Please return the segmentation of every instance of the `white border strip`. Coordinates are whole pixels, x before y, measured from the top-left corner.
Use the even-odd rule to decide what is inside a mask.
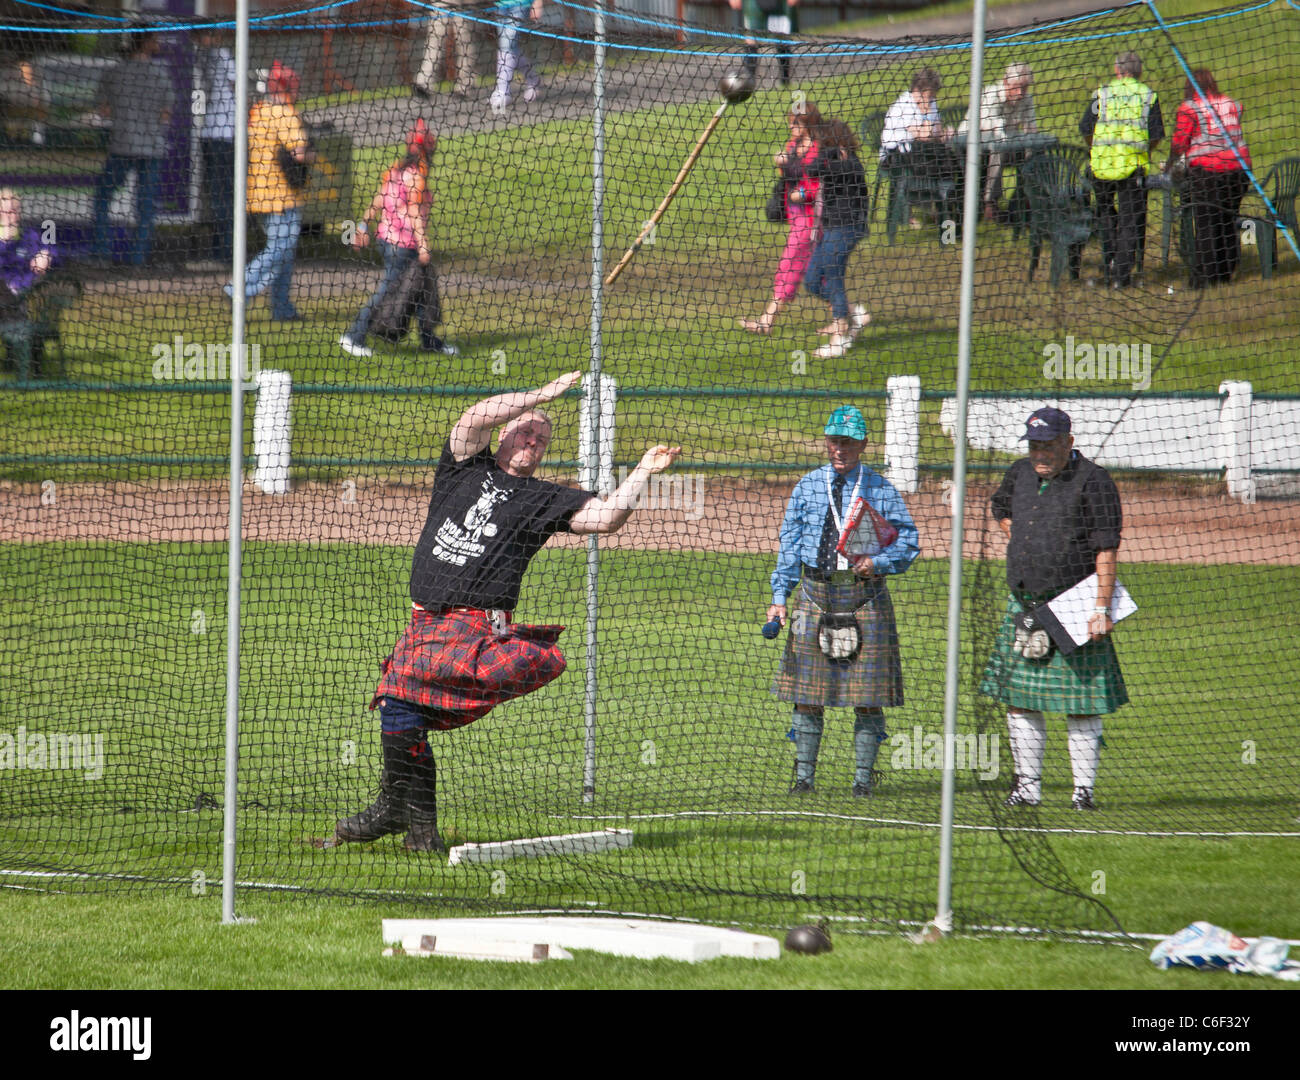
[[[630,815],[551,815],[566,820],[624,820],[639,821],[650,820],[718,817],[805,817],[933,829],[940,829],[940,823],[903,819],[881,818],[807,810],[758,811],[706,811],[702,810]],[[1206,831],[1154,831],[1013,826],[967,825],[957,824],[953,828],[967,831],[1006,832],[1076,835],[1107,835],[1174,838],[1300,838],[1300,832]]]
[[[1054,940],[1065,938],[1086,938],[1101,943],[1124,944],[1127,939],[1159,941],[1171,935],[1167,933],[1074,930],[1049,930],[1037,927],[973,925],[962,929],[971,933],[991,933],[1021,936],[1039,935]],[[699,919],[644,912],[633,912],[598,907],[596,901],[584,902],[585,910],[590,914],[662,920],[666,922],[701,923]],[[105,876],[63,871],[28,871],[0,869],[0,875],[36,878],[97,878]],[[573,915],[574,908],[505,909],[494,914],[503,916],[555,915]],[[238,886],[299,892],[319,892],[314,889],[284,883],[239,881]],[[869,920],[853,916],[831,915],[826,918],[831,922],[860,922]],[[155,879],[135,878],[154,883],[190,883],[189,878]],[[897,931],[880,928],[860,932],[894,937]],[[914,920],[898,920],[897,926],[924,926]],[[1300,939],[1280,939],[1289,945],[1300,947]],[[444,899],[436,894],[424,893],[405,895]],[[377,895],[392,896],[396,893],[372,891]],[[1242,940],[1252,943],[1259,939],[1247,937]]]

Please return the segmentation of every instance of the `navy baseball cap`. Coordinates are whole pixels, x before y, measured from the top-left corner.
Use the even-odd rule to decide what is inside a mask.
[[[866,440],[866,424],[864,416],[857,407],[850,405],[844,405],[834,410],[827,422],[824,432],[826,436],[842,436],[852,438],[856,440]]]
[[[1026,423],[1026,431],[1020,440],[1048,441],[1071,432],[1071,419],[1064,411],[1051,407],[1043,407],[1032,413]]]

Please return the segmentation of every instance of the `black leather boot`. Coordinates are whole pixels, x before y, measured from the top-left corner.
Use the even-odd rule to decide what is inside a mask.
[[[412,765],[411,749],[417,740],[423,739],[423,733],[418,731],[381,736],[383,759],[380,794],[372,805],[356,814],[337,823],[335,833],[337,840],[344,842],[367,842],[401,831],[410,825],[410,813],[408,803]]]
[[[439,834],[437,824],[436,775],[436,764],[433,757],[410,759],[410,787],[408,799],[410,827],[404,841],[404,846],[408,851],[444,853],[447,849]]]

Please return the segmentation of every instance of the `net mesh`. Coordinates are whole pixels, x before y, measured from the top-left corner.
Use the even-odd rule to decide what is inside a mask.
[[[124,22],[25,6],[0,29],[6,104],[0,182],[21,200],[6,272],[0,623],[0,871],[33,887],[205,889],[221,872],[230,377],[247,379],[240,655],[239,880],[248,888],[408,900],[426,907],[619,911],[770,925],[823,913],[860,927],[915,926],[935,914],[959,290],[968,39],[788,37],[750,26],[681,24],[650,4],[608,12],[598,89],[593,8],[549,0],[536,21],[530,9],[359,3],[258,15],[251,30],[247,354],[229,350],[233,77],[227,25],[167,24],[140,38]],[[956,927],[1114,928],[1069,845],[1079,835],[1294,834],[1296,806],[1295,682],[1277,633],[1300,603],[1295,354],[1296,8],[1274,3],[1180,17],[1137,4],[991,35],[984,84],[1001,87],[1013,63],[1032,76],[1016,130],[990,131],[997,160],[983,159],[976,245],[953,887]],[[684,447],[673,469],[652,479],[628,525],[597,545],[561,532],[530,563],[515,620],[566,626],[567,674],[464,728],[431,735],[442,836],[453,845],[631,830],[630,846],[481,864],[404,851],[401,831],[373,843],[319,844],[377,795],[381,756],[378,714],[368,709],[382,662],[410,618],[409,574],[444,440],[473,402],[594,365],[618,388],[604,423],[606,459],[584,484],[607,493],[654,443]],[[1118,574],[1141,608],[1114,636],[1131,702],[1106,717],[1093,812],[1078,810],[1064,719],[1049,711],[1039,807],[1003,805],[1017,767],[1003,705],[980,690],[1007,605],[1005,542],[988,509],[1031,410],[1051,403],[1072,415],[1077,448],[1115,476],[1125,512]],[[770,693],[787,637],[763,639],[781,525],[797,479],[824,464],[827,415],[850,403],[866,416],[865,462],[892,479],[918,529],[920,558],[887,582],[897,617],[905,701],[889,710],[869,799],[851,793],[861,771],[850,709],[828,708],[812,793],[798,796],[791,709]],[[825,298],[837,293],[830,200],[784,203],[787,222],[764,220],[779,155],[810,108],[848,125],[864,167],[869,228],[847,259],[845,335],[803,280],[811,256]],[[1138,52],[1166,129],[1145,183],[1108,226],[1079,123],[1124,51]],[[1251,160],[1220,238],[1198,179],[1161,173],[1189,73],[1206,65],[1241,110]],[[576,391],[548,405],[555,428],[539,477],[572,484],[593,440]],[[903,155],[891,116],[923,69],[937,75],[939,128]],[[418,266],[420,230],[401,202],[427,185],[429,272]],[[402,167],[420,121],[434,146],[426,178]],[[754,95],[727,104],[719,78],[756,72]],[[601,197],[602,270],[592,271],[595,196]],[[592,287],[634,249],[602,294],[594,333]],[[700,152],[661,218],[655,216],[694,149]],[[296,147],[310,178],[294,186]]]

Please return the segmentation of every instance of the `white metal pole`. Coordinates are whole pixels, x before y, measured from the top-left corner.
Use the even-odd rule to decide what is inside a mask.
[[[966,148],[956,410],[946,667],[944,706],[944,752],[942,782],[940,852],[937,908],[934,923],[940,932],[947,933],[952,929],[952,857],[955,781],[954,754],[960,669],[960,628],[963,570],[963,538],[967,458],[966,428],[969,391],[974,276],[979,202],[981,116],[986,0],[974,0],[969,101],[968,139]]]
[[[603,222],[605,132],[604,128],[605,0],[599,0],[594,12],[595,51],[593,81],[593,182],[590,374],[586,381],[587,397],[581,406],[587,409],[589,443],[580,449],[588,464],[588,475],[599,479],[602,413]],[[585,720],[583,800],[588,803],[594,799],[596,771],[598,570],[599,547],[597,535],[592,534],[587,542],[587,587]]]
[[[245,279],[248,91],[249,0],[236,0],[235,157],[233,183],[233,258],[232,273],[230,469],[228,561],[226,720],[222,887],[222,923],[236,923],[235,904],[239,694],[242,507]]]

